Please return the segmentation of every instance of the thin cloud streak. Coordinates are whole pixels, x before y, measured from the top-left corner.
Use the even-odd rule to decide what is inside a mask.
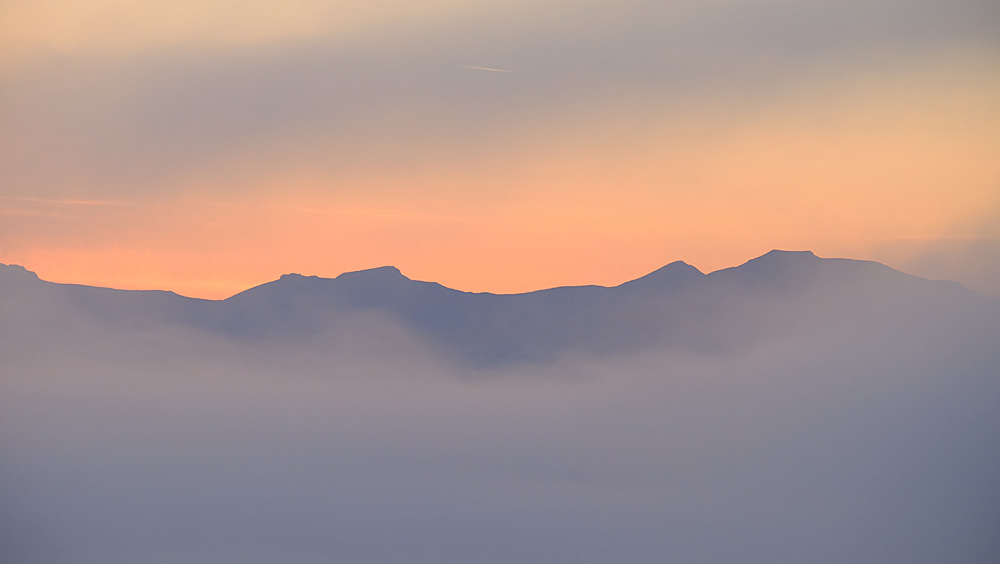
[[[414,212],[382,210],[339,210],[304,208],[298,208],[296,211],[303,213],[312,213],[347,216],[356,216],[395,219],[399,219],[416,220],[438,222],[457,222],[464,223],[470,221],[466,218],[447,215],[429,214]]]
[[[476,66],[466,65],[459,65],[460,68],[485,71],[505,73],[513,73],[516,71],[506,69],[502,69],[487,67]]]
[[[58,213],[47,211],[26,210],[20,209],[0,209],[0,215],[32,217],[61,217]]]
[[[56,206],[132,206],[140,204],[132,202],[127,202],[107,200],[90,200],[70,199],[48,198],[19,197],[5,196],[0,196],[0,199],[9,201]]]

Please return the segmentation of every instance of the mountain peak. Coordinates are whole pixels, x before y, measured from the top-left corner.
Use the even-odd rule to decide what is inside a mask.
[[[370,282],[379,281],[409,280],[399,269],[393,266],[383,266],[374,268],[343,273],[334,278],[335,280],[348,281],[366,281]],[[282,274],[279,280],[284,281],[328,280],[315,275],[306,275],[295,273]]]
[[[758,257],[751,259],[738,267],[731,267],[745,270],[749,269],[766,268],[770,270],[777,268],[788,268],[794,265],[807,264],[812,264],[821,260],[811,251],[807,250],[799,251],[780,250],[774,249]]]
[[[620,286],[635,287],[639,286],[646,287],[677,287],[686,284],[687,282],[705,276],[702,272],[695,267],[682,261],[674,261],[646,275],[634,280],[625,283]]]
[[[803,288],[817,278],[834,274],[830,270],[834,264],[839,264],[834,260],[817,257],[811,250],[800,251],[772,250],[765,254],[750,260],[739,266],[723,269],[712,273],[712,277],[717,280],[732,280],[745,287],[768,288],[773,291],[783,291],[795,288]]]
[[[402,279],[409,280],[396,266],[382,266],[379,267],[344,273],[336,277],[336,279],[356,279],[385,280],[395,280]]]
[[[0,277],[8,279],[39,280],[39,276],[34,272],[29,270],[22,266],[13,264],[6,264],[0,263]]]
[[[812,251],[808,250],[795,251],[774,249],[754,260],[764,259],[765,257],[769,257],[772,259],[786,259],[790,260],[799,259],[818,258]]]
[[[666,265],[655,271],[653,273],[664,271],[672,271],[676,272],[680,271],[695,272],[702,274],[700,270],[693,266],[681,260],[677,260]]]
[[[671,276],[669,277],[698,275],[704,275],[701,271],[695,267],[683,261],[678,260],[670,263],[641,278]]]

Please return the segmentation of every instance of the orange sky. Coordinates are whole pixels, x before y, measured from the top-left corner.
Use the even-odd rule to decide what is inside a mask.
[[[667,10],[651,2],[513,3],[431,2],[417,10],[399,1],[331,13],[330,4],[304,0],[253,11],[217,35],[213,23],[232,15],[233,2],[182,3],[184,10],[106,0],[83,5],[53,1],[6,5],[6,54],[0,68],[0,262],[21,264],[48,280],[128,288],[166,288],[191,296],[220,298],[288,272],[334,276],[344,271],[393,264],[408,275],[465,290],[513,292],[567,284],[618,284],[677,259],[708,271],[734,265],[774,248],[810,249],[821,255],[873,259],[925,276],[955,278],[1000,298],[1000,56],[991,10],[977,15],[962,4],[939,5],[926,16],[889,2],[900,13],[869,13],[865,5],[820,3],[808,9],[786,2],[681,3]],[[929,24],[919,33],[894,22]],[[497,74],[468,66],[509,69]]]

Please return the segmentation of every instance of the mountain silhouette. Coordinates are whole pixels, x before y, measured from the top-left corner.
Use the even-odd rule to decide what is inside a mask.
[[[613,287],[593,286],[560,287],[518,294],[471,293],[448,288],[437,283],[412,280],[391,265],[344,274],[332,279],[290,273],[222,300],[200,300],[162,291],[130,291],[51,283],[18,266],[0,266],[0,302],[7,326],[62,326],[68,323],[114,329],[181,327],[244,342],[300,342],[321,345],[330,335],[350,333],[360,319],[373,317],[402,327],[433,349],[474,366],[546,360],[569,354],[605,355],[651,348],[676,348],[721,353],[770,338],[793,336],[821,328],[825,330],[909,318],[915,323],[971,312],[998,312],[997,302],[970,292],[957,283],[924,280],[871,261],[820,258],[808,251],[772,251],[738,266],[706,274],[678,260],[644,276]]]
[[[45,282],[20,266],[0,266],[0,549],[2,562],[422,562],[888,562],[892,563],[995,562],[1000,429],[1000,302],[968,291],[957,283],[927,281],[873,262],[815,257],[812,253],[773,251],[740,265],[706,274],[679,261],[617,286],[560,287],[519,294],[470,293],[412,279],[389,265],[328,278],[289,274],[222,300],[198,300],[163,291],[129,291]]]

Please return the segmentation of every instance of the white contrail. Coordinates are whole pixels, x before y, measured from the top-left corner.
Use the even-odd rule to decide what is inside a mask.
[[[466,65],[459,65],[459,67],[468,69],[477,70],[496,72],[508,73],[512,73],[516,71],[510,70],[493,68],[476,66]]]

